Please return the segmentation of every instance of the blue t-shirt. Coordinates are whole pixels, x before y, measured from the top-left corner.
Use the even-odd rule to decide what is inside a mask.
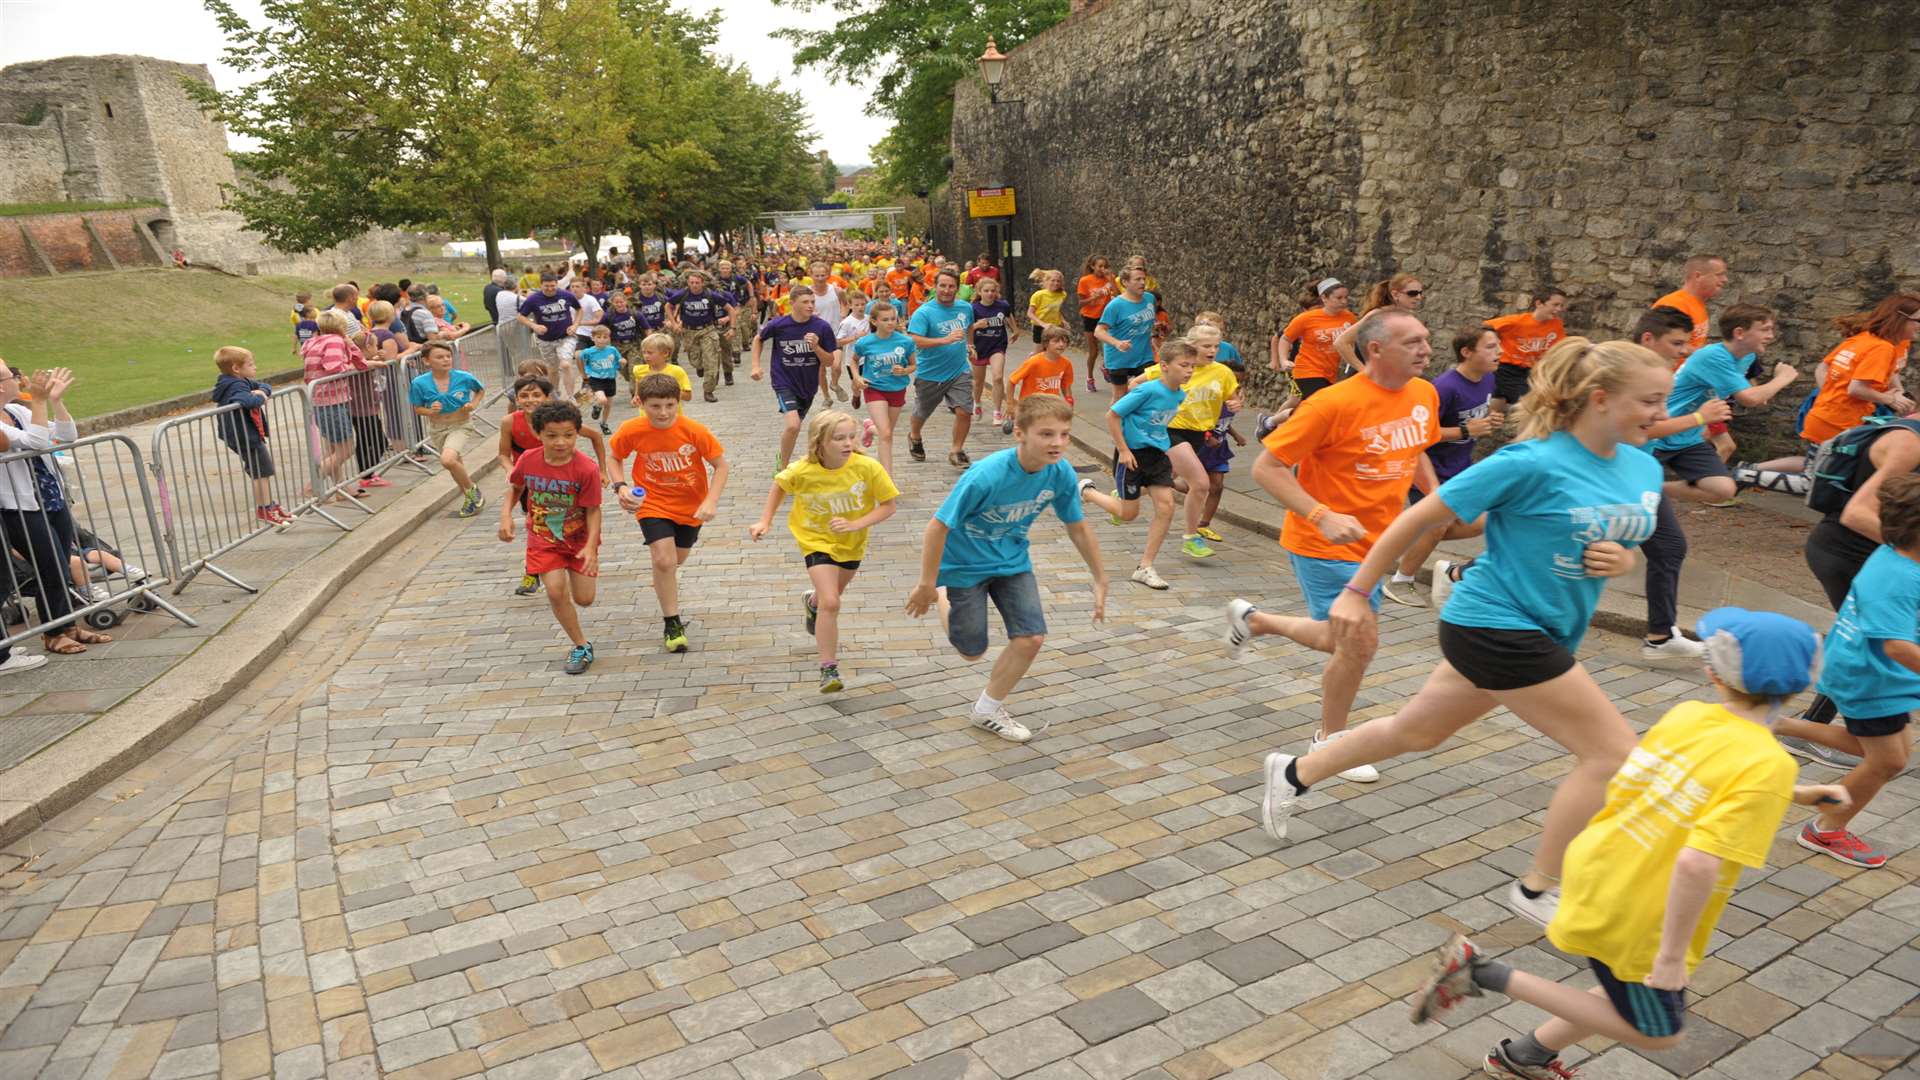
[[[1456,368],[1443,373],[1433,381],[1439,397],[1438,426],[1462,428],[1467,420],[1488,416],[1490,398],[1496,382],[1495,375],[1490,372],[1477,382],[1470,380]],[[1475,439],[1463,433],[1462,439],[1435,443],[1426,452],[1432,463],[1438,479],[1444,481],[1460,473],[1472,464],[1472,455]]]
[[[820,360],[813,347],[805,342],[805,335],[809,333],[816,335],[818,347],[830,353],[838,348],[833,328],[822,318],[814,316],[803,322],[796,322],[791,315],[783,315],[763,325],[756,336],[770,343],[771,380],[775,387],[788,389],[808,399],[818,390]]]
[[[907,305],[904,299],[891,296],[887,298],[889,302],[894,308],[899,318],[904,321],[907,317]]]
[[[944,382],[968,374],[969,364],[965,332],[974,317],[971,303],[958,301],[944,305],[931,298],[914,311],[908,325],[908,333],[929,338],[941,338],[957,330],[962,332],[961,340],[953,343],[937,346],[918,346],[919,364],[915,379],[927,382]]]
[[[579,350],[577,354],[584,363],[585,375],[590,378],[603,379],[612,379],[617,378],[622,358],[618,350],[612,345],[591,347]]]
[[[638,341],[647,329],[637,309],[630,305],[624,312],[608,307],[604,313],[602,325],[609,327],[614,344],[630,344]]]
[[[975,328],[972,333],[975,351],[983,360],[997,352],[1006,352],[1008,345],[1008,332],[1006,321],[1012,310],[1011,304],[1004,299],[998,299],[992,305],[984,304],[977,300],[971,302],[974,321],[986,320],[988,325]]]
[[[535,292],[523,299],[518,309],[518,313],[531,319],[539,325],[538,336],[541,340],[558,341],[565,337],[568,329],[581,305],[578,299],[569,292],[561,291],[550,297],[541,292]]]
[[[1219,345],[1216,357],[1217,361],[1233,369],[1237,372],[1244,367],[1244,357],[1237,348],[1230,342],[1222,340]]]
[[[1824,665],[1816,689],[1831,698],[1843,716],[1865,719],[1889,716],[1920,708],[1920,675],[1887,657],[1882,643],[1889,640],[1920,642],[1920,565],[1884,543],[1870,556],[1856,576],[1824,643]]]
[[[458,312],[457,308],[452,301],[442,296],[443,307],[445,312],[444,319],[450,323],[458,321]]]
[[[1677,373],[1665,407],[1669,415],[1675,417],[1686,416],[1698,410],[1703,403],[1711,398],[1731,399],[1734,394],[1749,388],[1747,372],[1752,355],[1736,358],[1723,342],[1716,342],[1697,349],[1689,355]],[[1676,451],[1704,441],[1705,428],[1697,425],[1650,442],[1648,449],[1652,451]]]
[[[444,393],[439,389],[431,372],[415,377],[409,385],[409,403],[415,407],[426,408],[438,400],[441,404],[441,415],[448,416],[465,407],[484,391],[482,383],[471,373],[456,369],[449,372],[448,388]]]
[[[885,391],[905,390],[909,380],[908,376],[893,374],[892,369],[895,365],[904,367],[913,362],[916,350],[911,338],[904,334],[896,332],[883,339],[870,333],[859,338],[851,347],[861,375],[870,388]]]
[[[1588,544],[1609,540],[1633,549],[1654,533],[1663,475],[1661,467],[1645,450],[1620,444],[1611,458],[1598,457],[1566,431],[1542,439],[1511,443],[1441,486],[1436,493],[1460,520],[1470,522],[1487,513],[1486,552],[1470,566],[1441,613],[1442,620],[1463,627],[1541,631],[1571,651],[1581,642],[1607,579],[1587,576],[1583,557]]]
[[[726,315],[726,307],[732,302],[729,295],[716,289],[708,288],[697,295],[689,290],[683,290],[670,295],[669,302],[677,308],[680,324],[687,329],[696,329],[712,325]]]
[[[1130,342],[1131,348],[1125,352],[1103,342],[1102,365],[1110,372],[1140,370],[1154,363],[1151,337],[1155,319],[1155,295],[1147,291],[1139,302],[1128,301],[1124,295],[1114,297],[1108,302],[1098,322],[1106,326],[1110,335],[1119,340]]]
[[[972,466],[955,485],[934,516],[950,529],[942,555],[937,584],[952,587],[972,586],[990,578],[1009,577],[1032,570],[1027,541],[1030,525],[1050,504],[1063,524],[1084,519],[1074,469],[1063,459],[1030,473],[1021,465],[1016,447],[997,451]]]
[[[1122,418],[1122,432],[1128,449],[1152,447],[1165,451],[1171,448],[1167,428],[1186,396],[1185,390],[1171,388],[1159,379],[1153,379],[1142,383],[1126,394],[1110,408]]]

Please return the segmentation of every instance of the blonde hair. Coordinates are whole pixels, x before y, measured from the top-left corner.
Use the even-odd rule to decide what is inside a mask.
[[[330,308],[317,316],[316,323],[319,333],[346,336],[351,332],[353,325],[345,313],[336,308]]]
[[[807,460],[817,464],[824,465],[822,454],[823,446],[840,423],[855,425],[855,419],[846,412],[829,409],[814,415],[809,419],[807,427]],[[857,447],[851,452],[857,455],[860,451]]]
[[[1211,323],[1196,320],[1185,336],[1187,341],[1197,341],[1198,339],[1211,338],[1217,341],[1223,340],[1223,335],[1219,327]]]
[[[1210,310],[1203,310],[1193,317],[1194,324],[1203,324],[1211,326],[1217,330],[1224,331],[1224,318],[1218,311]]]
[[[550,380],[552,376],[552,369],[544,362],[537,359],[528,359],[520,362],[516,367],[516,376],[520,378],[533,377]]]
[[[244,347],[236,346],[223,346],[216,350],[214,358],[218,370],[225,374],[235,374],[238,368],[253,359],[253,353]]]
[[[377,300],[370,303],[368,310],[368,318],[373,325],[380,326],[386,326],[392,322],[394,315],[394,307],[389,301]]]
[[[674,351],[675,343],[671,335],[665,333],[655,332],[645,337],[641,343],[642,353],[659,351],[664,352],[671,358]]]
[[[1669,371],[1669,364],[1648,348],[1626,341],[1593,342],[1583,337],[1569,337],[1551,347],[1533,367],[1528,395],[1516,407],[1520,417],[1519,439],[1543,438],[1555,432],[1568,429],[1586,406],[1594,390],[1619,391],[1638,368]]]

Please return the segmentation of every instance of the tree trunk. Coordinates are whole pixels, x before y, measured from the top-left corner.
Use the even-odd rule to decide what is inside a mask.
[[[586,261],[586,272],[589,277],[596,277],[598,272],[598,255],[599,241],[601,237],[600,226],[590,220],[582,219],[574,224],[579,235]]]
[[[645,231],[638,221],[628,223],[627,230],[630,242],[630,256],[636,267],[640,270],[644,270],[646,248]]]
[[[497,221],[490,211],[483,214],[481,222],[486,254],[486,258],[489,270],[506,267],[500,252],[500,237]]]

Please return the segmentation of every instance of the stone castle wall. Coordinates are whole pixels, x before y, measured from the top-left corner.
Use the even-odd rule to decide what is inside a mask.
[[[1076,275],[1086,254],[1147,254],[1179,321],[1203,306],[1223,309],[1243,350],[1264,357],[1267,335],[1297,311],[1300,288],[1327,273],[1360,284],[1403,270],[1422,277],[1434,336],[1522,306],[1529,288],[1548,281],[1571,292],[1570,331],[1618,337],[1649,301],[1678,286],[1681,260],[1695,251],[1725,254],[1733,282],[1712,308],[1749,298],[1782,311],[1784,339],[1776,354],[1809,369],[1835,340],[1823,322],[1876,301],[1901,282],[1920,286],[1920,238],[1909,225],[1920,200],[1920,42],[1908,4],[1870,0],[1578,4],[1560,0],[1257,0],[1230,6],[1186,0],[1108,0],[1091,6],[1011,53],[998,106],[970,79],[957,91],[950,204],[934,224],[943,251],[983,251],[985,229],[964,217],[967,188],[1014,185],[1021,208],[1011,234],[1026,244],[1019,274],[1038,264]],[[1256,397],[1272,394],[1271,379],[1258,364]]]

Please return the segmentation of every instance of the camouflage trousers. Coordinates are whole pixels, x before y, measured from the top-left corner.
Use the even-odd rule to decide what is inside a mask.
[[[692,366],[702,377],[704,390],[711,393],[719,385],[723,370],[728,374],[732,373],[736,353],[730,348],[732,335],[728,330],[717,326],[707,326],[684,331],[681,340],[681,348],[684,364]]]

